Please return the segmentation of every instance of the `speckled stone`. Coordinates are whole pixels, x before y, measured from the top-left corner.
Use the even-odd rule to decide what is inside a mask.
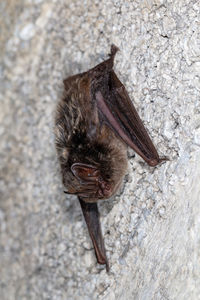
[[[85,1],[27,0],[11,1],[1,0],[0,7],[2,13],[0,47],[0,249],[0,300],[32,300],[39,299],[64,300],[68,299],[79,300],[176,299],[198,300],[200,293],[200,241],[199,237],[200,219],[199,183],[200,173],[200,81],[199,0],[143,0],[125,1],[119,0]],[[55,106],[62,93],[62,81],[65,77],[87,70],[107,57],[112,42],[121,48],[116,57],[115,71],[125,85],[161,156],[166,154],[171,160],[154,168],[149,167],[136,155],[129,151],[129,173],[115,198],[100,205],[103,232],[111,269],[108,275],[104,267],[98,266],[77,199],[64,194],[55,150],[53,130]]]

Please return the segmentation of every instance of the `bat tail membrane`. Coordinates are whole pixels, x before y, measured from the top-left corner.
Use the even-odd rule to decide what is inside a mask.
[[[90,236],[94,247],[97,260],[99,264],[105,264],[107,272],[109,272],[109,266],[106,254],[103,237],[102,236],[101,228],[99,219],[99,215],[97,203],[88,203],[84,201],[79,197],[79,200],[85,221],[87,225]]]
[[[144,126],[123,85],[117,77],[113,70],[110,73],[110,87],[109,96],[108,94],[104,96],[100,90],[96,91],[96,96],[97,106],[101,112],[104,118],[105,123],[112,128],[115,133],[129,146],[147,162],[151,166],[155,166],[161,162],[162,160],[166,160],[166,158],[160,158]]]

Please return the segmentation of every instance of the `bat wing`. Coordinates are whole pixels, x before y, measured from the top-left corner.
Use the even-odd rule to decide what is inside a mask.
[[[99,217],[99,215],[97,203],[88,203],[84,201],[79,197],[79,200],[82,210],[88,229],[92,242],[94,247],[97,260],[99,264],[106,264],[106,269],[108,273],[109,270],[109,266],[104,245],[104,241],[102,235]]]
[[[109,93],[103,93],[100,89],[96,90],[95,97],[96,95],[97,106],[103,116],[104,120],[108,126],[110,126],[117,135],[129,146],[138,154],[151,166],[155,166],[163,160],[167,158],[160,158],[140,118],[127,93],[125,88],[118,78],[113,70],[110,71],[109,86]]]

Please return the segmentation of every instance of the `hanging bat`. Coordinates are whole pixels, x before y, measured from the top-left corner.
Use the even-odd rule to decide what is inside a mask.
[[[140,118],[129,97],[125,88],[118,78],[113,70],[114,58],[118,48],[112,44],[110,58],[104,61],[95,67],[86,72],[72,76],[64,80],[64,96],[58,104],[56,112],[55,127],[56,147],[61,167],[61,171],[64,185],[67,189],[66,193],[77,195],[79,200],[89,233],[93,243],[97,260],[99,264],[106,264],[107,272],[109,268],[100,225],[97,201],[109,198],[116,193],[122,181],[127,169],[127,146],[129,146],[147,162],[151,166],[155,166],[167,158],[160,158]]]

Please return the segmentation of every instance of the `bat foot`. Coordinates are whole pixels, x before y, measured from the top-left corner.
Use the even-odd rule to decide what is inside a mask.
[[[116,45],[112,44],[111,46],[111,50],[109,51],[111,51],[109,55],[113,60],[114,58],[114,57],[119,50],[119,49]]]

